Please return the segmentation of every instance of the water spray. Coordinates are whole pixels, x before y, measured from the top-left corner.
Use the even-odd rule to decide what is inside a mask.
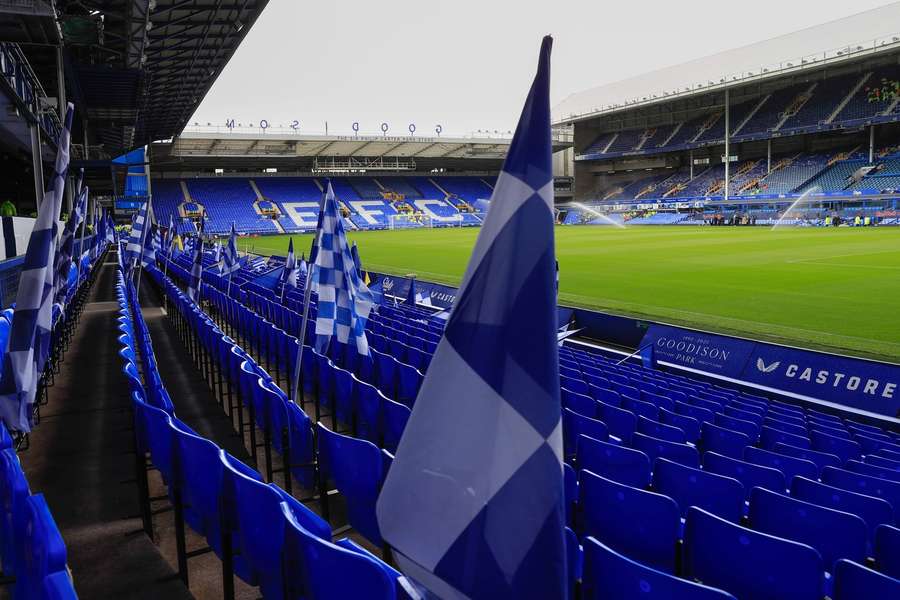
[[[613,220],[605,214],[595,210],[581,203],[572,203],[572,205],[580,209],[590,213],[596,216],[610,224],[622,229],[626,228],[624,224]]]

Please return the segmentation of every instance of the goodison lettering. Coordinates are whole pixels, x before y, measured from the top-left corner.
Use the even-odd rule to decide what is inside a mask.
[[[658,347],[676,351],[680,353],[725,361],[729,359],[731,352],[727,350],[715,347],[662,337],[655,342]]]
[[[877,380],[869,378],[865,382],[858,376],[848,376],[844,373],[838,372],[832,373],[826,370],[818,370],[813,377],[813,369],[809,367],[802,369],[797,364],[789,364],[784,373],[786,377],[815,383],[819,385],[825,385],[830,383],[833,388],[843,387],[849,391],[858,391],[862,383],[862,393],[875,396],[880,394],[882,398],[892,399],[897,387],[896,383],[882,383]]]

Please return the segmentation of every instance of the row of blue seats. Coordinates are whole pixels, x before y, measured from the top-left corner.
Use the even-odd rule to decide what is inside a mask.
[[[123,357],[132,387],[138,445],[142,453],[148,451],[164,480],[176,511],[192,529],[205,536],[210,546],[223,561],[226,593],[229,589],[230,570],[252,585],[259,585],[266,598],[342,598],[362,595],[375,598],[393,598],[397,596],[399,574],[350,540],[331,541],[331,528],[327,523],[277,485],[264,483],[260,474],[199,435],[178,419],[170,402],[156,403],[158,398],[166,397],[158,377],[135,378],[135,348],[140,348],[141,357],[152,357],[152,345],[141,318],[129,329],[127,320],[138,314],[132,291],[123,283]],[[309,420],[299,408],[289,402],[259,367],[251,363],[248,356],[241,368],[256,376],[256,387],[261,393],[280,399],[285,409],[295,408],[294,415],[309,429]],[[178,291],[171,300],[178,314],[201,311]],[[186,579],[186,555],[178,558]],[[278,447],[281,436],[273,436],[272,445]],[[150,269],[156,279],[163,275],[157,270]],[[264,410],[265,417],[274,417],[274,411]],[[328,438],[321,434],[320,451]],[[291,466],[300,457],[286,458]],[[216,327],[207,317],[207,328]],[[144,368],[153,369],[152,360]]]
[[[67,566],[66,546],[52,516],[43,494],[32,494],[11,438],[4,426],[0,423],[0,560],[4,577],[11,578],[6,582],[12,584],[12,599],[72,600],[77,598]]]

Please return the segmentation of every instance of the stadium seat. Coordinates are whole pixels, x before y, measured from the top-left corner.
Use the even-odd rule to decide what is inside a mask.
[[[865,522],[858,516],[804,501],[761,488],[755,488],[750,492],[749,517],[750,528],[761,532],[806,544],[814,548],[820,553],[827,571],[831,572],[836,561],[843,558],[864,562],[866,555],[867,529]]]
[[[675,426],[667,425],[643,416],[638,416],[637,423],[637,431],[645,435],[672,442],[679,443],[687,443],[687,438],[685,432],[681,429]]]
[[[841,458],[835,455],[804,448],[794,446],[779,442],[772,447],[772,451],[780,454],[810,461],[817,465],[819,472],[827,466],[840,466],[842,463]]]
[[[44,578],[42,589],[43,593],[42,598],[46,600],[77,600],[78,597],[74,588],[73,583],[68,571],[62,570],[51,574]]]
[[[890,525],[882,524],[876,530],[874,555],[876,568],[881,572],[895,578],[900,579],[900,528]]]
[[[859,599],[894,598],[900,597],[900,579],[894,578],[865,567],[855,562],[848,560],[841,560],[836,564],[834,579],[834,600],[855,600]]]
[[[883,499],[851,492],[802,477],[795,477],[790,486],[791,496],[812,503],[857,515],[866,522],[869,534],[870,547],[874,540],[874,534],[877,527],[882,524],[893,524],[893,509],[890,504]]]
[[[849,460],[842,466],[846,470],[866,475],[887,479],[891,481],[900,482],[900,471],[896,471],[892,469],[853,460]]]
[[[681,444],[655,438],[641,434],[636,432],[632,437],[632,447],[642,452],[648,456],[652,462],[659,457],[663,457],[690,467],[699,467],[700,462],[699,458],[699,454],[695,448],[686,444]]]
[[[579,505],[582,517],[578,520],[582,536],[591,536],[613,548],[651,567],[670,573],[674,573],[680,525],[680,517],[677,504],[669,497],[618,483],[582,469],[579,474]]]
[[[566,457],[574,457],[576,449],[576,441],[579,435],[584,435],[602,441],[608,440],[608,428],[604,422],[584,416],[564,407],[562,410],[563,438],[564,451]]]
[[[626,410],[607,404],[603,401],[599,401],[597,414],[598,420],[602,421],[607,427],[610,434],[621,440],[623,444],[630,444],[636,427],[636,416],[632,413]]]
[[[703,584],[723,589],[743,600],[821,600],[823,596],[823,564],[819,553],[809,546],[781,538],[750,530],[720,518],[697,507],[690,507],[686,518],[684,540],[684,575]]]
[[[576,448],[576,461],[579,470],[587,470],[617,482],[639,488],[645,488],[650,484],[651,466],[649,458],[642,452],[596,439],[581,434],[577,439]]]
[[[721,413],[716,413],[716,425],[732,431],[737,431],[745,434],[749,439],[751,443],[755,442],[759,435],[760,425],[753,421]]]
[[[735,600],[733,596],[723,591],[679,578],[628,558],[592,537],[587,537],[584,542],[584,560],[582,594],[583,600],[632,600],[636,598],[655,598],[671,600]]]
[[[695,418],[687,415],[683,415],[660,407],[659,412],[659,419],[661,423],[677,427],[683,431],[688,442],[695,443],[700,439],[700,422]]]
[[[808,437],[793,434],[782,431],[769,426],[762,426],[760,436],[760,447],[771,451],[777,443],[782,443],[801,448],[809,449],[811,445]]]
[[[789,488],[794,477],[799,476],[815,479],[818,477],[818,469],[815,463],[808,460],[797,458],[750,446],[744,450],[744,460],[751,463],[776,469],[782,472]]]
[[[709,451],[703,454],[703,467],[705,471],[732,478],[741,482],[744,487],[745,493],[748,497],[754,487],[759,487],[781,493],[785,492],[787,488],[784,475],[780,470],[755,464]]]
[[[890,503],[894,511],[894,522],[900,523],[900,482],[896,482],[877,477],[865,475],[830,466],[826,466],[821,473],[821,481],[826,484],[857,493],[880,498]]]
[[[743,486],[738,480],[687,466],[662,458],[657,458],[654,463],[652,481],[654,491],[670,497],[678,503],[682,515],[685,515],[689,507],[698,506],[716,515],[733,522],[739,522],[743,515],[745,494]]]
[[[841,464],[851,459],[856,459],[860,457],[861,451],[860,445],[854,441],[833,435],[826,434],[816,430],[811,430],[810,435],[813,450],[837,456],[840,460]]]
[[[332,432],[320,422],[317,426],[318,454],[318,461],[320,472],[320,481],[332,480],[336,488],[345,499],[347,507],[347,516],[351,526],[373,544],[380,547],[383,543],[375,513],[375,505],[384,477],[382,470],[382,456],[379,448],[370,442]]]
[[[707,422],[704,422],[701,427],[701,435],[700,444],[705,452],[710,451],[736,458],[743,456],[744,449],[751,445],[752,441],[750,437],[744,433]]]

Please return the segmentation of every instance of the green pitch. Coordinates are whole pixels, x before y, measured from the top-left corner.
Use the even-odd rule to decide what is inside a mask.
[[[571,226],[556,228],[557,253],[560,266],[560,303],[784,343],[900,361],[900,232],[897,228],[829,229],[758,228],[650,226],[621,229],[610,227]],[[479,229],[459,229],[353,232],[349,236],[358,243],[364,269],[397,274],[415,273],[421,279],[458,285]],[[289,235],[243,239],[240,247],[262,254],[285,254]],[[309,249],[310,235],[296,237],[297,253]]]

